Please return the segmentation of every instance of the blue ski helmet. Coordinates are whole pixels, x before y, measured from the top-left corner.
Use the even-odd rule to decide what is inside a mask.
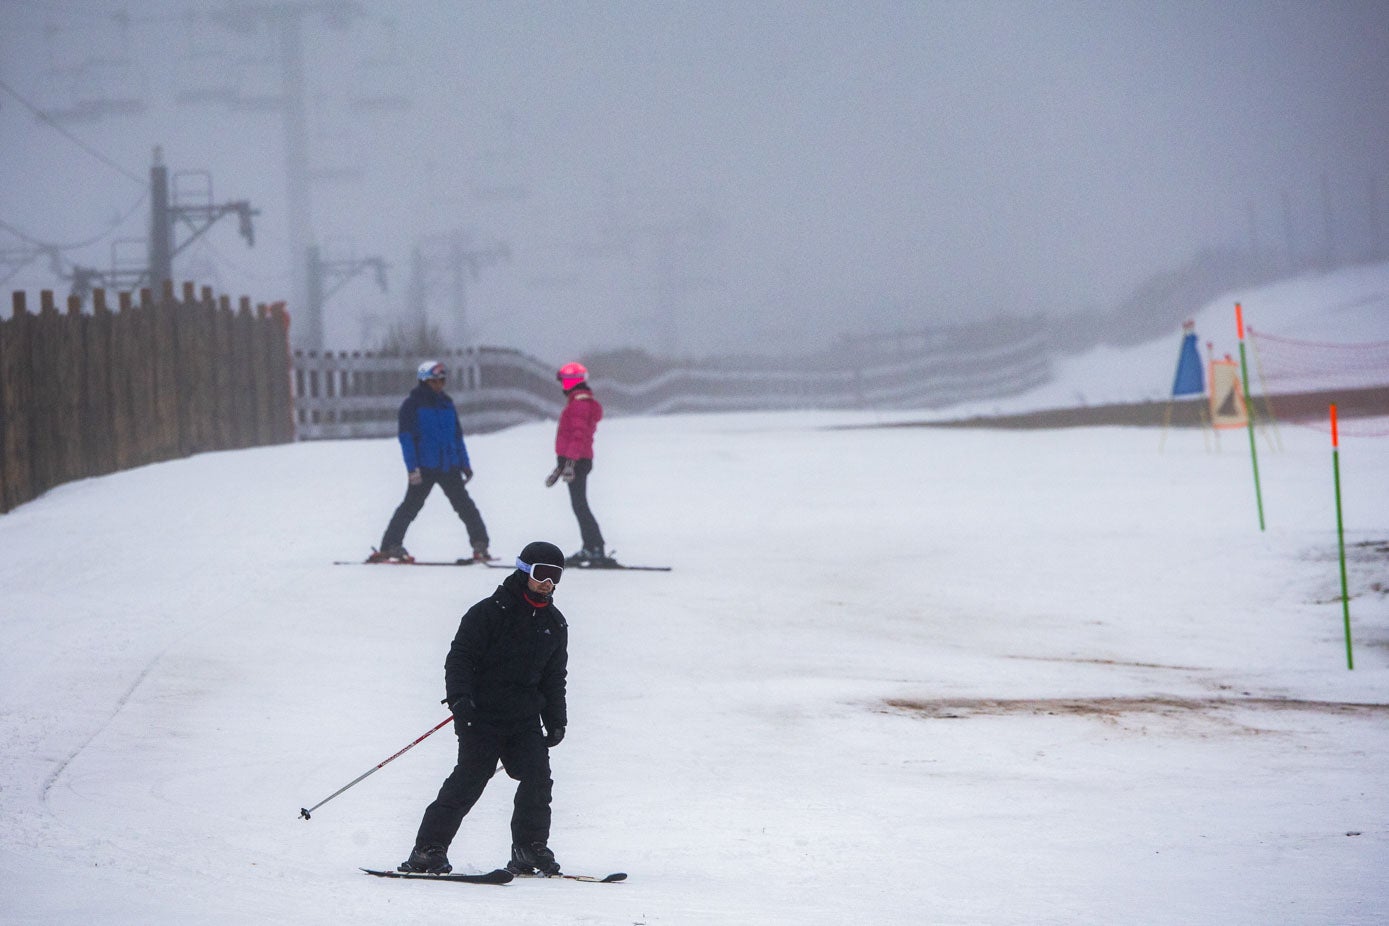
[[[428,360],[421,363],[417,369],[417,377],[419,381],[427,381],[433,379],[437,379],[442,380],[446,378],[447,373],[445,365],[441,362]]]

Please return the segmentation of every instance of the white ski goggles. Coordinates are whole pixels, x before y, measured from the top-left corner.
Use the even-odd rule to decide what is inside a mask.
[[[543,563],[529,564],[517,557],[515,564],[516,568],[526,573],[533,579],[539,582],[550,581],[557,585],[560,580],[564,567]]]

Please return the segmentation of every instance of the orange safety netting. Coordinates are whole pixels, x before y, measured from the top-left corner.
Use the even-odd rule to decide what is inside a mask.
[[[1330,430],[1329,405],[1334,402],[1338,407],[1341,434],[1364,436],[1389,436],[1389,342],[1331,343],[1300,340],[1271,335],[1250,327],[1248,331],[1252,354],[1251,380],[1259,385],[1271,413],[1279,421]]]

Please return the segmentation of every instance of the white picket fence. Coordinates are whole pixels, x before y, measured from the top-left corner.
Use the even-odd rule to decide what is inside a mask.
[[[642,383],[624,383],[595,370],[591,381],[608,414],[658,414],[739,410],[832,409],[922,409],[1016,394],[1043,384],[1052,376],[1042,333],[1038,330],[996,345],[970,350],[935,348],[831,368],[820,362],[779,370],[738,367],[695,366],[670,369]],[[428,358],[366,353],[296,353],[293,359],[294,408],[299,439],[311,439],[395,436],[399,405],[415,383],[414,370],[425,359],[442,359],[450,369],[448,391],[457,406],[465,433],[482,433],[558,415],[563,403],[551,366],[516,351],[493,347],[452,351]]]
[[[497,430],[523,422],[558,415],[562,399],[550,367],[518,352],[483,347],[418,357],[364,352],[296,352],[293,359],[294,410],[299,439],[351,438],[393,436],[397,433],[397,413],[403,399],[416,384],[415,369],[426,359],[442,360],[449,369],[448,393],[454,400],[466,433],[480,433]]]

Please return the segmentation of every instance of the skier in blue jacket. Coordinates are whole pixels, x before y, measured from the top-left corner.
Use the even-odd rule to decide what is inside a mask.
[[[405,498],[395,511],[384,533],[379,551],[373,553],[368,561],[414,561],[403,545],[404,535],[436,483],[440,486],[466,527],[472,549],[471,560],[490,561],[489,540],[483,519],[465,487],[473,474],[454,403],[444,390],[447,375],[444,363],[426,360],[417,369],[418,383],[401,405],[399,412],[399,439],[408,476]]]

